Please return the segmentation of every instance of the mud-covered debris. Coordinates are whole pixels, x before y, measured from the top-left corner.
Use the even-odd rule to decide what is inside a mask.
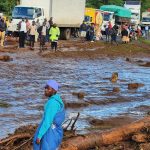
[[[99,119],[93,119],[89,121],[90,124],[95,126],[104,124],[104,121]]]
[[[113,90],[113,92],[117,92],[116,93],[120,92],[120,88],[118,87],[114,87]]]
[[[0,108],[7,108],[12,106],[12,105],[5,102],[0,102]]]
[[[14,60],[10,57],[11,56],[6,55],[2,56],[0,56],[0,61],[4,61],[5,62]]]
[[[142,150],[150,150],[150,142],[148,143],[146,143],[140,144],[139,149]]]
[[[150,62],[148,62],[146,63],[139,66],[150,67]]]
[[[65,103],[65,107],[68,108],[76,108],[87,107],[89,104],[85,102],[80,103],[78,102],[72,102],[68,103],[69,102]]]
[[[130,83],[129,85],[128,83],[128,88],[129,90],[136,89],[140,87],[144,86],[144,84],[138,83]]]
[[[143,60],[138,60],[135,62],[139,63],[143,63]]]
[[[79,99],[83,99],[85,97],[85,93],[83,92],[73,92],[72,95],[74,95],[78,97]]]
[[[143,143],[147,142],[147,139],[148,135],[143,133],[136,133],[136,134],[132,136],[132,140],[138,143]]]
[[[126,61],[130,61],[130,57],[129,59],[127,56]]]
[[[111,74],[113,75],[112,76],[110,80],[112,82],[117,82],[118,78],[118,74],[119,73],[115,72]]]

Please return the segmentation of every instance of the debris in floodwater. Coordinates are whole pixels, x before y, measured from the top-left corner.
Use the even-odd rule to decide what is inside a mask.
[[[111,79],[109,80],[112,82],[116,82],[118,79],[118,73],[116,72],[115,71],[112,75]]]
[[[74,95],[78,97],[80,99],[84,98],[85,94],[84,92],[80,92],[76,93],[78,92],[73,92],[72,95]]]
[[[11,104],[6,103],[4,102],[0,102],[0,108],[6,108],[11,107]]]
[[[128,88],[129,90],[136,89],[140,87],[144,86],[144,84],[138,83],[130,83],[129,85],[128,83]]]

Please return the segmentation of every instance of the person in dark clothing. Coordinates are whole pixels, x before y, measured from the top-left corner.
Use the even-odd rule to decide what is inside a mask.
[[[111,30],[110,31],[111,39],[111,43],[112,45],[114,41],[118,46],[117,39],[117,30],[115,24]]]
[[[40,51],[41,53],[44,49],[46,37],[46,24],[47,23],[43,22],[43,25],[39,27],[37,31],[38,31],[39,35],[40,43]],[[46,47],[45,48],[46,50]]]
[[[110,29],[109,28],[105,26],[105,30],[106,38],[106,42],[109,42],[110,36]]]
[[[94,35],[95,31],[94,27],[94,23],[92,23],[90,27],[89,36],[90,34],[90,41],[93,42],[94,42]]]
[[[86,38],[87,41],[90,41],[90,32],[91,24],[89,22],[87,25]]]
[[[87,26],[84,21],[83,22],[80,26],[80,30],[79,28],[80,32],[80,36],[83,43],[84,42],[86,37],[87,30]]]
[[[49,21],[48,20],[50,27],[51,28],[53,24],[53,17],[51,17]]]

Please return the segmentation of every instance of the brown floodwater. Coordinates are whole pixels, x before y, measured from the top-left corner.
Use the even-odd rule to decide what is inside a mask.
[[[0,62],[0,127],[0,138],[4,137],[8,134],[14,132],[15,129],[23,125],[39,123],[43,112],[43,106],[46,99],[43,95],[45,82],[49,79],[56,79],[61,85],[60,94],[61,92],[62,97],[65,102],[82,103],[84,102],[89,104],[83,107],[75,108],[68,108],[66,111],[66,119],[76,116],[79,111],[80,113],[80,117],[76,125],[78,132],[86,132],[86,130],[90,125],[87,118],[95,118],[100,119],[124,115],[126,114],[137,117],[142,117],[145,113],[144,109],[136,109],[142,106],[150,106],[150,68],[138,65],[135,63],[131,63],[125,60],[125,58],[112,58],[102,57],[97,59],[65,58],[44,58],[39,55],[37,51],[22,51],[15,53],[9,53],[9,56],[14,60],[9,62]],[[131,90],[128,89],[128,83],[139,83],[144,84],[144,86]],[[113,83],[109,80],[113,72],[118,72],[118,81]],[[85,95],[83,99],[78,99],[78,97],[72,94],[74,92],[83,92]],[[113,92],[113,88],[117,87],[119,88],[119,92]],[[149,58],[143,58],[143,61],[147,61]]]

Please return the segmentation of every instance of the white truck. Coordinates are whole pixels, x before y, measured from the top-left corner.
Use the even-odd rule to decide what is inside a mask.
[[[4,16],[3,15],[2,11],[1,13],[0,11],[0,17]]]
[[[18,24],[22,18],[28,18],[30,22],[35,21],[36,21],[38,18],[41,24],[44,20],[44,18],[50,19],[50,17],[53,17],[53,22],[57,24],[61,31],[61,38],[64,39],[69,39],[72,32],[78,31],[77,29],[79,28],[84,19],[85,4],[86,0],[20,0],[20,5],[15,6],[12,13],[13,24],[15,24],[15,28],[14,31],[17,31],[17,28]]]
[[[141,1],[139,0],[133,1],[135,0],[126,0],[124,4],[124,7],[131,10],[131,23],[135,25],[136,25],[140,24],[140,20],[141,6]]]
[[[141,25],[142,27],[147,26],[149,26],[150,28],[150,12],[143,12],[142,15]]]
[[[103,22],[101,28],[102,34],[104,34],[106,27],[108,27],[109,22],[111,22],[112,28],[114,26],[115,22],[115,17],[114,12],[108,11],[102,11],[101,9],[101,11],[103,18]]]

